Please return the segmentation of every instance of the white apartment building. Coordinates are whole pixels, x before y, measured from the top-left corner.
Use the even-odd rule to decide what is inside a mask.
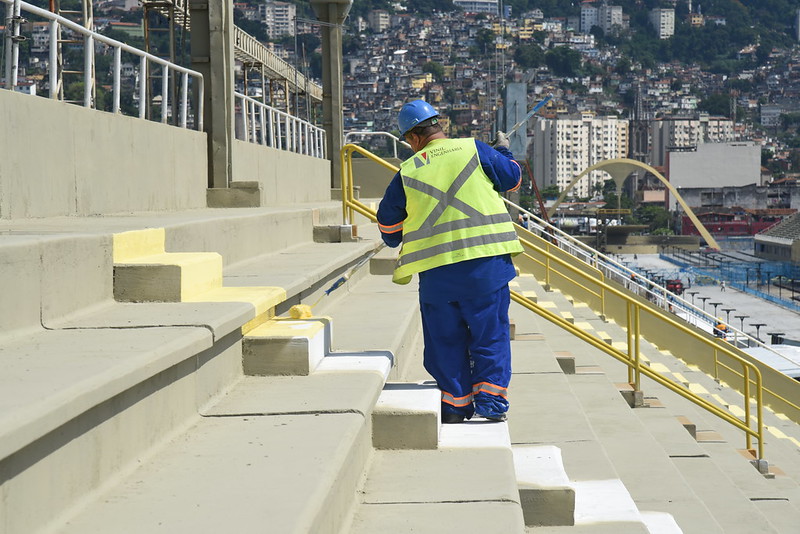
[[[296,5],[290,3],[274,1],[276,2],[267,2],[259,7],[264,23],[267,28],[267,34],[270,39],[274,39],[288,35],[291,36],[295,34]]]
[[[657,8],[650,11],[649,18],[651,23],[655,29],[659,38],[662,39],[667,39],[674,35],[675,21],[675,13],[674,9]]]
[[[575,177],[589,167],[604,160],[627,157],[628,149],[628,121],[612,116],[597,117],[592,112],[587,112],[578,117],[560,117],[556,119],[541,119],[536,122],[533,143],[533,172],[540,187],[556,185],[563,191]],[[572,195],[579,197],[589,197],[595,194],[595,185],[604,183],[610,177],[603,171],[593,171],[578,182],[572,190]]]
[[[475,13],[487,13],[497,15],[499,14],[498,8],[499,0],[453,0],[453,4],[466,12]]]
[[[580,22],[580,31],[588,34],[593,26],[597,26],[607,33],[611,31],[614,26],[623,26],[623,11],[621,6],[610,6],[604,3],[597,7],[590,4],[585,4],[581,6]]]
[[[368,22],[371,29],[376,33],[380,33],[390,27],[390,14],[384,10],[373,10],[368,13]]]
[[[668,152],[696,152],[699,145],[706,143],[729,143],[735,141],[734,123],[729,119],[724,117],[711,117],[706,114],[702,114],[693,118],[671,118],[652,121],[651,128],[652,149],[651,160],[654,166],[661,166],[666,164]]]

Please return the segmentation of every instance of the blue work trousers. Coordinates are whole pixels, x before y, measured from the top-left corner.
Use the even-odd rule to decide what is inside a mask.
[[[421,310],[424,340],[424,367],[437,382],[442,394],[442,409],[454,413],[460,413],[470,418],[476,410],[480,414],[495,414],[504,413],[508,410],[507,391],[511,376],[511,354],[508,312],[511,294],[507,285],[503,285],[498,291],[474,298],[440,303],[421,302]]]

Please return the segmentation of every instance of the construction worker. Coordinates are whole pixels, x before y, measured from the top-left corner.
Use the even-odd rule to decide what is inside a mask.
[[[505,421],[508,408],[507,391],[511,376],[511,359],[508,311],[510,300],[508,282],[516,276],[511,256],[523,251],[499,192],[517,190],[521,180],[521,170],[510,151],[507,137],[498,131],[495,149],[476,139],[448,139],[442,130],[435,109],[425,101],[417,100],[403,105],[398,117],[399,130],[416,153],[403,163],[387,188],[378,210],[377,217],[383,240],[390,247],[402,246],[392,281],[407,284],[415,273],[419,275],[419,294],[424,340],[424,365],[441,389],[442,423],[459,423],[475,415],[496,421]]]
[[[717,323],[714,328],[713,331],[714,336],[720,338],[725,339],[727,334],[728,328],[726,324],[723,321],[721,317],[717,318]]]

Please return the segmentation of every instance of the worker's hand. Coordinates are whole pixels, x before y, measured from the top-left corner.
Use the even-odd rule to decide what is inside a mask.
[[[505,133],[501,131],[497,131],[495,141],[494,139],[493,146],[497,148],[502,147],[508,149],[510,145],[510,142],[508,138]]]

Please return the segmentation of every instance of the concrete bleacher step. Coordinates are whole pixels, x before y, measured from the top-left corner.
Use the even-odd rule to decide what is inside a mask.
[[[386,355],[330,355],[331,366],[321,363],[313,375],[302,377],[245,377],[215,405],[204,411],[202,418],[187,432],[171,442],[123,482],[65,522],[60,532],[152,532],[162,528],[174,532],[254,532],[258,531],[339,533],[353,506],[357,488],[371,452],[369,417],[392,363]]]
[[[673,460],[685,481],[693,488],[727,532],[786,532],[782,526],[775,527],[768,518],[768,514],[759,513],[764,507],[759,505],[761,501],[754,499],[752,503],[746,496],[747,492],[742,490],[731,483],[725,471],[721,469],[710,460],[707,454],[699,453],[697,449],[700,445],[695,442],[687,432],[680,432],[681,424],[676,418],[670,417],[670,426],[669,435],[684,439],[690,451],[677,454]],[[794,513],[788,505],[786,501],[767,499],[770,507],[784,510],[783,518],[780,523],[791,524]],[[725,509],[733,502],[738,502],[740,509],[747,510],[734,520],[730,520],[730,513],[726,518]],[[742,470],[743,475],[758,476],[754,469],[744,462],[739,461],[737,468]],[[621,461],[625,458],[628,466],[636,464],[631,454],[621,454],[617,461]],[[633,412],[643,417],[648,409],[638,409]],[[607,359],[606,355],[597,354],[599,363]],[[612,368],[619,367],[604,361],[603,365]],[[613,331],[618,327],[609,324],[609,331]],[[734,452],[733,448],[726,444],[726,450]],[[679,523],[682,523],[680,516],[676,514]],[[721,488],[714,493],[713,487]],[[594,402],[587,402],[587,408]],[[691,465],[697,472],[686,466]],[[636,487],[633,494],[638,492]],[[713,480],[717,483],[708,482]],[[648,415],[655,413],[651,411]]]
[[[351,527],[346,531],[352,534],[371,534],[376,532],[409,533],[438,533],[489,532],[524,533],[524,524],[514,472],[514,465],[506,424],[474,419],[466,423],[442,426],[439,448],[435,450],[376,450],[365,481],[360,504],[356,508]]]

